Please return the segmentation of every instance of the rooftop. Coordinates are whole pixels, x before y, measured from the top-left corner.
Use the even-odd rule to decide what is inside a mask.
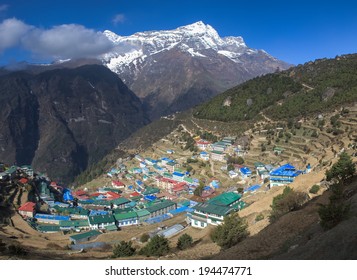
[[[208,203],[223,206],[228,206],[241,199],[242,195],[232,192],[226,192],[228,193],[223,193],[209,200]]]
[[[89,216],[89,223],[93,225],[93,224],[110,223],[114,223],[115,221],[113,215],[109,214],[107,215],[103,215]]]
[[[83,233],[70,236],[70,239],[72,239],[76,241],[84,239],[87,239],[91,237],[97,236],[101,234],[102,233],[96,230],[91,230],[93,231],[90,231]]]
[[[280,176],[295,177],[301,174],[301,171],[296,170],[296,168],[290,164],[286,164],[284,165],[279,167],[270,172],[270,175],[273,176]]]
[[[163,201],[156,203],[153,204],[147,207],[146,210],[151,213],[155,212],[159,210],[164,209],[171,206],[175,205],[177,204],[169,200],[163,200]]]
[[[233,211],[233,208],[226,206],[217,205],[206,202],[204,203],[200,203],[193,207],[197,211],[209,214],[214,214],[220,216],[224,216],[228,214]]]
[[[36,204],[32,202],[27,202],[21,206],[18,210],[21,211],[26,211],[30,212],[34,211]]]

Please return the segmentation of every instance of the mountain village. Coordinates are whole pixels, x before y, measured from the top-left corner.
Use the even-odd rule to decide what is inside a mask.
[[[198,136],[194,136],[194,152],[185,151],[179,148],[175,150],[171,149],[161,150],[161,157],[150,157],[150,152],[146,151],[131,158],[118,160],[117,165],[107,172],[105,176],[107,184],[94,189],[82,188],[71,189],[51,181],[46,175],[34,172],[30,166],[12,166],[6,169],[3,164],[0,176],[3,186],[11,187],[15,184],[21,186],[21,194],[24,195],[24,189],[32,193],[17,210],[30,226],[42,233],[62,232],[67,235],[73,249],[96,247],[105,243],[89,242],[105,232],[117,231],[124,227],[157,224],[159,228],[153,232],[148,232],[150,236],[158,234],[166,237],[170,237],[184,231],[186,227],[202,228],[221,224],[225,216],[249,206],[244,200],[245,194],[253,194],[261,190],[266,191],[272,188],[289,184],[299,175],[309,173],[311,169],[310,163],[301,171],[291,164],[275,165],[256,162],[251,166],[235,163],[233,159],[239,159],[244,162],[249,142],[246,138],[225,137],[214,143]],[[211,170],[213,163],[219,170],[219,177],[204,173],[199,179],[188,163],[200,164],[202,173],[205,167]],[[182,222],[169,227],[161,227],[162,222],[180,215]],[[283,150],[275,146],[272,153],[279,154]]]

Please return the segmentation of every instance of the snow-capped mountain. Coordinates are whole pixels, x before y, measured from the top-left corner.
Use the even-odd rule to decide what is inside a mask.
[[[278,60],[262,50],[251,49],[245,43],[242,37],[220,37],[216,30],[200,21],[193,24],[166,31],[153,31],[141,32],[128,36],[120,36],[108,30],[103,33],[116,45],[113,51],[104,55],[101,59],[106,66],[121,77],[126,84],[144,101],[152,118],[156,118],[162,115],[171,113],[177,110],[183,110],[202,102],[220,92],[256,76],[274,71],[278,68],[283,69],[288,68],[288,64]]]

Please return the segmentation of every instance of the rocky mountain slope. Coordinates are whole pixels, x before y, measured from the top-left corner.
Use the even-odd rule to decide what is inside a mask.
[[[242,37],[220,37],[215,29],[201,22],[166,31],[154,31],[142,32],[129,36],[120,36],[110,31],[103,32],[115,45],[114,51],[108,53],[102,58],[105,65],[120,76],[123,80],[143,101],[152,119],[178,111],[184,110],[203,102],[223,91],[254,77],[281,69],[287,69],[289,65],[273,57],[264,51],[249,48],[245,43]]]
[[[95,65],[88,65],[73,69],[60,69],[34,74],[26,72],[14,72],[0,76],[0,101],[3,108],[0,113],[0,160],[10,163],[15,162],[19,165],[24,164],[32,164],[36,169],[46,173],[52,178],[65,182],[70,182],[73,177],[104,156],[122,140],[129,136],[134,131],[148,122],[140,101],[123,83],[118,76],[103,66]]]

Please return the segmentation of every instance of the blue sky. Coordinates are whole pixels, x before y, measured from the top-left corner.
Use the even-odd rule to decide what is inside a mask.
[[[92,56],[109,48],[105,39],[96,32],[108,29],[120,35],[130,35],[138,31],[172,29],[201,20],[216,29],[221,36],[242,36],[249,47],[265,50],[274,56],[289,63],[297,64],[324,57],[333,57],[337,55],[357,52],[357,4],[353,0],[327,1],[289,1],[219,0],[197,0],[164,0],[103,0],[99,1],[83,0],[53,0],[49,1],[39,0],[24,1],[14,0],[0,0],[0,65],[26,60],[32,62],[48,61],[55,57],[65,58],[79,52],[88,52]],[[81,45],[85,42],[91,45],[89,49]],[[74,37],[69,34],[79,34]],[[65,35],[61,40],[61,34]]]

